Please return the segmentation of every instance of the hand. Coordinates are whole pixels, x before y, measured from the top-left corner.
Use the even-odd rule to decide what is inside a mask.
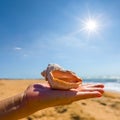
[[[22,118],[34,113],[35,112],[42,109],[55,106],[60,105],[68,104],[75,101],[84,99],[97,97],[101,97],[104,91],[104,89],[103,91],[104,85],[102,84],[90,84],[82,85],[75,89],[67,90],[55,90],[51,89],[49,85],[46,83],[44,84],[35,84],[31,85],[22,93],[4,100],[0,101],[0,119],[5,120],[14,120]]]
[[[43,109],[48,107],[52,107],[54,106],[68,104],[75,101],[84,99],[97,97],[101,97],[104,91],[104,89],[103,91],[104,85],[102,84],[88,84],[80,86],[76,89],[66,90],[59,90],[51,89],[49,85],[47,84],[34,84],[30,86],[29,86],[25,92],[25,100],[27,101],[27,105],[30,112],[31,110],[30,114],[37,111],[38,110]]]

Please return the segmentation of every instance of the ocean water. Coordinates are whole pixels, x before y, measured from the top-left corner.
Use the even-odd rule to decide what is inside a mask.
[[[120,92],[120,79],[105,79],[101,78],[103,79],[99,78],[95,78],[97,79],[83,79],[83,82],[86,83],[103,83],[105,87],[105,90],[112,91]]]

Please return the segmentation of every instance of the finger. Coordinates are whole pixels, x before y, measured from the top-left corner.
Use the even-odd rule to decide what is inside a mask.
[[[86,86],[93,85],[93,83],[85,83],[84,85],[84,83],[81,85]]]
[[[75,101],[85,99],[99,97],[103,96],[102,95],[101,93],[97,91],[92,91],[94,92],[78,92],[74,98]]]
[[[97,87],[104,88],[104,85],[102,83],[99,83],[95,84],[86,84],[82,86],[91,87]]]
[[[103,88],[98,88],[100,87],[96,88],[97,87],[89,88],[87,87],[82,89],[79,91],[83,91],[88,92],[86,91],[90,92],[99,91],[102,95],[104,92]]]

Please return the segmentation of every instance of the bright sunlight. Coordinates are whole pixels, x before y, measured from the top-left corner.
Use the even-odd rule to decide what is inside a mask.
[[[98,26],[96,21],[94,20],[88,20],[87,22],[86,20],[85,26],[84,26],[87,31],[90,32],[95,32],[96,31]]]
[[[81,31],[83,31],[85,32],[89,35],[93,34],[91,35],[99,34],[100,26],[100,24],[97,18],[96,19],[91,17],[87,18],[85,20],[81,20],[81,24],[82,22],[81,26],[82,24]]]

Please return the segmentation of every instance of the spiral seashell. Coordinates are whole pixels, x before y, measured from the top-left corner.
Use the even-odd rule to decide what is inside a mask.
[[[82,79],[77,76],[74,72],[68,70],[64,70],[62,67],[57,64],[49,64],[47,68],[47,69],[42,72],[41,73],[42,76],[45,77],[45,78],[48,82],[50,85],[52,89],[59,89],[68,90],[73,88],[77,88],[81,83],[82,85]]]

